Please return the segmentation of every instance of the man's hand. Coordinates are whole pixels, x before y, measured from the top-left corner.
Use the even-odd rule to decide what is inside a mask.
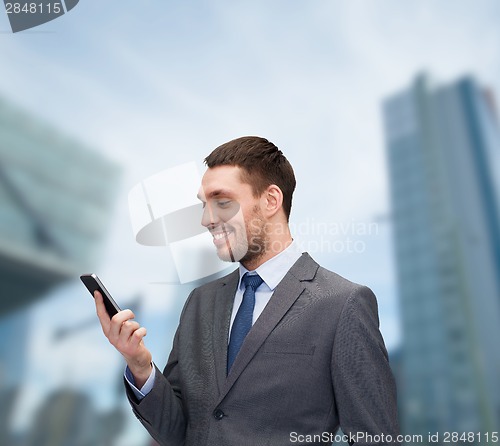
[[[146,328],[140,326],[137,322],[133,320],[135,316],[131,310],[124,310],[119,312],[110,319],[105,307],[102,296],[97,290],[94,294],[97,314],[104,334],[112,345],[124,356],[130,370],[134,376],[136,387],[141,388],[151,374],[152,363],[152,356],[148,349],[144,345],[143,339],[146,335]]]

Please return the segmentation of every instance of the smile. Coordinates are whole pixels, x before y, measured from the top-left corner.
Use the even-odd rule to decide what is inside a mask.
[[[224,241],[224,244],[231,233],[232,235],[233,231],[232,230],[228,230],[228,231],[217,232],[213,232],[211,233],[213,237],[214,243],[217,245]]]
[[[215,238],[214,239],[218,240],[228,236],[228,235],[232,233],[232,231],[228,231],[226,232],[211,233],[213,234],[211,235]]]

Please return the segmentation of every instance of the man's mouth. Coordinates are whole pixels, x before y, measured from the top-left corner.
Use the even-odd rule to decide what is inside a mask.
[[[213,232],[211,233],[213,237],[213,241],[216,246],[220,246],[226,243],[228,238],[233,232],[232,230],[222,230],[224,231],[219,231]]]

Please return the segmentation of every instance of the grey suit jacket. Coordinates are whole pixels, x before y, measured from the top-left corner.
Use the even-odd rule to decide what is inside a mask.
[[[376,298],[368,288],[355,284],[320,266],[305,252],[293,266],[276,289],[268,304],[249,332],[228,376],[226,370],[228,335],[233,301],[239,277],[237,270],[227,276],[195,289],[186,300],[167,365],[162,374],[157,368],[154,389],[142,400],[138,402],[128,387],[127,394],[135,414],[156,441],[165,446],[266,446],[326,444],[324,440],[327,433],[335,433],[340,426],[345,435],[357,435],[358,444],[374,444],[367,435],[391,435],[394,442],[398,433],[395,386],[383,340],[379,331]]]

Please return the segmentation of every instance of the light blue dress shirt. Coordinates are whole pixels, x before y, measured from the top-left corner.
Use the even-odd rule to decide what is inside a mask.
[[[297,242],[293,241],[287,248],[261,265],[254,271],[247,270],[243,265],[239,264],[239,273],[240,277],[234,300],[229,330],[229,334],[235,317],[243,298],[244,288],[242,285],[242,278],[245,273],[253,274],[257,274],[263,279],[263,283],[257,289],[255,293],[255,303],[252,324],[256,321],[269,301],[275,289],[293,265],[300,257],[302,253]],[[134,384],[134,378],[128,367],[125,369],[125,378],[137,399],[140,400],[150,392],[153,387],[155,379],[155,370],[153,369],[148,379],[140,390]]]

